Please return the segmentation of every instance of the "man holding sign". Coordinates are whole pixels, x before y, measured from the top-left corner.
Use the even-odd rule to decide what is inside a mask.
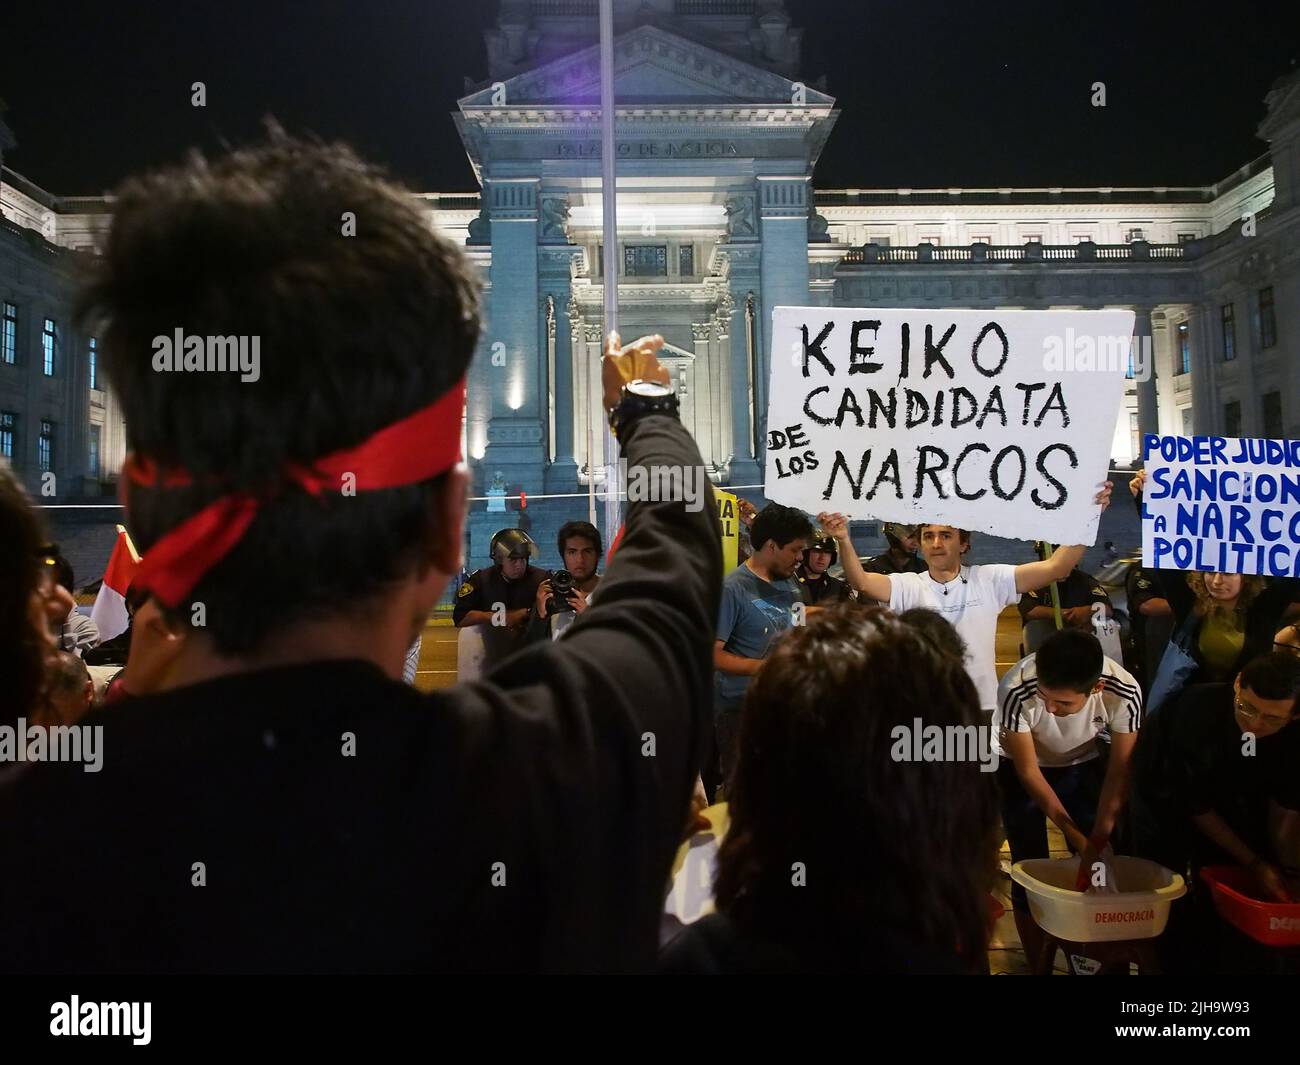
[[[1132,311],[1039,311],[781,307],[774,311],[772,352],[790,351],[791,359],[772,358],[765,492],[773,501],[826,513],[818,520],[839,541],[846,578],[859,593],[900,611],[919,606],[939,612],[954,625],[967,644],[967,666],[988,716],[996,709],[995,637],[998,614],[1025,594],[1067,577],[1083,556],[1084,546],[1061,547],[1047,560],[1020,565],[966,566],[971,531],[1058,543],[1091,543],[1110,495],[1109,481],[1096,493],[1109,465],[1110,446],[1124,388],[1134,317]],[[849,517],[919,524],[925,573],[865,573],[847,539]]]
[[[953,625],[966,644],[966,665],[986,716],[990,719],[997,705],[997,685],[995,643],[998,616],[1004,608],[1017,604],[1021,595],[1044,587],[1069,575],[1082,557],[1084,546],[1060,547],[1046,560],[1016,565],[964,565],[963,557],[970,546],[970,532],[947,525],[926,524],[921,526],[922,553],[928,566],[925,574],[903,573],[887,575],[865,572],[851,547],[847,520],[842,514],[820,514],[817,522],[841,544],[845,578],[861,596],[887,604],[896,613],[919,607],[937,612]],[[1112,485],[1107,481],[1095,500],[1101,511],[1108,507]]]

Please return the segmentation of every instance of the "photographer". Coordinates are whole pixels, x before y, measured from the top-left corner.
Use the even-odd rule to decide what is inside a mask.
[[[588,521],[570,521],[560,528],[556,542],[564,566],[538,585],[533,612],[528,624],[527,638],[529,642],[547,638],[557,639],[587,607],[600,579],[596,571],[603,552],[600,531]]]

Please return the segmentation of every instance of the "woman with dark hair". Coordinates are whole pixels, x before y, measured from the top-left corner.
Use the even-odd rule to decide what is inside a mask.
[[[839,972],[913,973],[979,971],[986,960],[989,894],[996,872],[998,814],[994,780],[980,769],[975,743],[967,743],[965,756],[909,760],[922,744],[916,730],[971,739],[980,723],[979,699],[961,660],[925,634],[882,608],[849,605],[814,616],[782,637],[751,685],[744,704],[729,812],[730,828],[717,857],[716,913],[690,925],[663,950],[661,968],[668,973]]]
[[[928,638],[942,651],[963,662],[967,646],[951,623],[936,612],[925,608],[918,607],[903,611],[898,616],[900,620],[916,629]]]
[[[43,579],[42,547],[44,543],[40,521],[19,484],[7,466],[0,466],[0,543],[5,547],[0,552],[0,676],[4,682],[0,694],[0,725],[14,725],[19,717],[30,716],[39,708],[46,660],[57,649],[49,628],[63,604],[47,597],[44,590],[50,581]]]
[[[1199,668],[1184,684],[1229,682],[1251,661],[1271,651],[1276,634],[1291,603],[1300,601],[1300,581],[1289,578],[1265,578],[1260,576],[1210,572],[1180,573],[1165,571],[1162,584],[1174,621],[1174,634],[1189,630],[1189,649]],[[1146,472],[1140,469],[1129,483],[1140,513]],[[1153,677],[1158,663],[1149,664]]]

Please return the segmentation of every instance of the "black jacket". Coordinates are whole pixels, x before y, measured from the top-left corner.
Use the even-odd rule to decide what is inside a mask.
[[[712,647],[722,573],[713,499],[697,513],[679,503],[632,503],[625,536],[601,584],[601,594],[563,641],[523,649],[478,682],[423,695],[362,662],[326,662],[243,674],[117,704],[103,713],[103,770],[92,774],[70,763],[34,765],[0,793],[0,972],[644,971],[653,969],[663,894],[702,754],[711,705]],[[700,465],[699,451],[683,427],[663,416],[645,416],[625,430],[624,453],[633,465]]]
[[[942,952],[917,941],[882,919],[861,941],[847,933],[863,930],[846,930],[845,939],[825,951],[800,938],[785,942],[741,928],[729,915],[717,911],[685,927],[660,953],[660,972],[666,975],[805,975],[839,973],[883,975],[960,975],[966,971],[956,955]]]

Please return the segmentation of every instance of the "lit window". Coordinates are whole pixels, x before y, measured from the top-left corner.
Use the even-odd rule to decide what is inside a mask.
[[[1224,360],[1229,361],[1235,359],[1235,333],[1234,306],[1231,302],[1221,306],[1221,320]]]
[[[89,474],[93,477],[98,478],[100,474],[100,458],[101,426],[97,424],[90,425],[88,465],[89,465]]]
[[[53,470],[54,462],[54,422],[42,420],[40,424],[40,434],[38,440],[38,465],[41,472],[49,472]]]
[[[1184,321],[1179,323],[1177,330],[1178,338],[1177,343],[1178,347],[1179,369],[1175,372],[1179,374],[1189,374],[1191,369],[1190,342],[1190,334],[1188,322]]]
[[[667,277],[667,245],[633,245],[624,248],[624,274],[629,277]]]
[[[694,245],[687,244],[679,247],[678,251],[679,263],[679,275],[683,277],[691,277],[695,275],[694,258]]]
[[[14,456],[17,415],[11,412],[0,412],[0,456],[12,460]]]
[[[1042,234],[1031,234],[1026,236],[1026,243],[1031,243],[1042,244]]]
[[[97,338],[90,336],[88,347],[89,385],[90,389],[98,389],[97,364]]]
[[[17,308],[15,304],[5,301],[3,308],[3,324],[0,333],[0,359],[5,363],[12,365],[16,363],[17,339]]]
[[[43,372],[46,376],[53,376],[55,372],[56,360],[57,326],[53,319],[45,318],[42,334]]]
[[[1127,231],[1126,240],[1128,242],[1140,241],[1144,240],[1144,230],[1141,228],[1132,228]]]

